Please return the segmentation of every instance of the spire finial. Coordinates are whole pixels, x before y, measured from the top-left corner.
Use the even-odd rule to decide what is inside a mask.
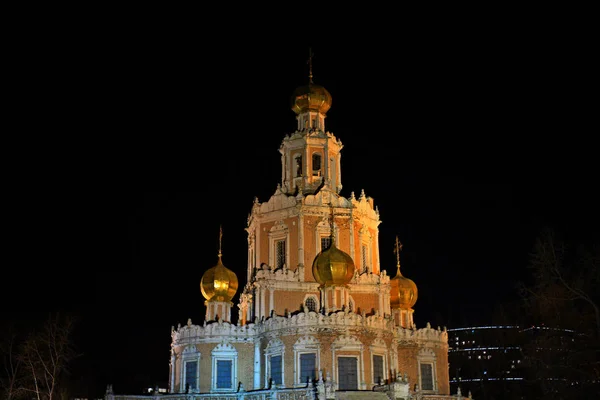
[[[400,272],[400,251],[401,251],[403,246],[401,242],[399,240],[397,234],[396,236],[394,253],[396,254],[397,260],[397,273],[399,276]]]
[[[313,51],[312,53],[312,48],[309,48],[309,57],[307,61],[307,63],[309,66],[309,83],[312,84],[313,84],[313,80],[312,63],[312,59],[314,56]]]
[[[219,238],[219,251],[218,256],[221,257],[222,255],[222,235],[223,237],[222,229],[222,225],[220,225]]]

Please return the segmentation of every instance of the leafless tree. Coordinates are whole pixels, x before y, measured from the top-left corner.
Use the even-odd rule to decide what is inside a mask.
[[[15,340],[18,336],[11,336],[3,348],[5,372],[6,377],[2,380],[5,399],[34,398],[38,400],[56,400],[63,396],[67,388],[64,384],[64,379],[68,373],[68,364],[76,355],[72,343],[71,335],[73,330],[75,321],[73,317],[56,314],[51,314],[39,330],[33,330],[19,340]]]
[[[12,325],[5,330],[5,334],[0,342],[0,352],[2,359],[3,372],[0,376],[0,395],[3,399],[10,400],[18,398],[19,394],[19,382],[20,372],[22,371],[20,359],[17,353],[17,333]]]
[[[538,327],[527,351],[528,359],[545,399],[559,398],[566,399],[591,398],[596,391],[600,390],[600,303],[598,297],[600,293],[600,253],[598,244],[574,245],[562,240],[554,230],[546,229],[540,235],[536,241],[530,264],[533,280],[531,284],[521,286],[525,309],[532,324]]]

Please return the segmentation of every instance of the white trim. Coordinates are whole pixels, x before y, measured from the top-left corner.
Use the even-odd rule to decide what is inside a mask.
[[[268,234],[269,242],[269,264],[272,269],[277,269],[276,261],[277,251],[276,243],[281,240],[285,240],[285,264],[289,267],[290,254],[289,249],[290,249],[289,230],[287,225],[282,221],[278,221],[270,230]]]
[[[237,391],[237,384],[238,380],[237,375],[237,366],[238,354],[236,349],[231,345],[227,343],[221,343],[214,348],[211,353],[212,361],[211,388],[211,392],[230,392]],[[221,360],[232,361],[231,384],[230,388],[217,388],[217,361],[223,361]]]
[[[181,365],[179,392],[184,394],[186,391],[186,363],[191,362],[197,362],[196,372],[195,383],[196,388],[191,393],[199,393],[200,391],[199,385],[200,369],[200,364],[201,354],[194,345],[189,345],[184,349],[182,353],[180,367]]]
[[[281,356],[281,384],[275,387],[284,387],[285,383],[285,346],[281,340],[277,339],[272,339],[268,344],[265,350],[265,383],[264,381],[265,388],[269,388],[269,380],[271,377],[271,368],[270,357],[275,356]]]
[[[417,358],[418,360],[418,373],[419,389],[424,393],[433,393],[437,394],[438,390],[436,367],[437,365],[435,353],[430,349],[424,348],[419,351]],[[431,365],[432,371],[432,384],[433,388],[429,390],[423,389],[422,381],[421,368],[421,364],[427,364]]]
[[[387,356],[388,352],[387,347],[384,341],[380,338],[376,338],[373,342],[370,347],[371,357],[371,375],[372,381],[374,385],[378,385],[379,383],[376,379],[374,368],[374,356],[381,356],[383,361],[382,369],[383,373],[382,379],[384,383],[388,378],[388,363]]]
[[[318,373],[320,370],[320,343],[318,339],[312,336],[304,336],[299,338],[293,347],[294,351],[294,382],[295,386],[304,386],[306,383],[300,375],[301,371],[300,354],[315,354],[315,367]]]
[[[339,358],[353,358],[357,359],[356,368],[357,368],[356,375],[357,379],[356,386],[357,390],[361,390],[361,386],[362,386],[360,382],[361,376],[360,370],[361,362],[359,355],[343,354],[341,355],[336,356],[335,360],[336,360],[337,379],[335,383],[336,383],[336,390],[347,390],[345,389],[340,389],[339,384],[340,379],[339,376],[340,371],[339,370]]]
[[[315,248],[317,254],[324,250],[321,247],[321,239],[325,237],[331,237],[331,225],[329,217],[323,217],[323,219],[317,224],[315,232]],[[333,231],[334,231],[333,243],[337,246],[338,238],[337,239],[338,233],[338,228],[334,221]]]
[[[318,313],[320,309],[320,304],[318,296],[314,294],[306,294],[303,301],[303,305],[306,305],[307,300],[310,298],[311,298],[315,301],[315,305],[316,309],[314,310],[313,311]]]

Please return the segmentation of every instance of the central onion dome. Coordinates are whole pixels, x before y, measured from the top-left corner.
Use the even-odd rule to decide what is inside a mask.
[[[339,249],[335,245],[333,239],[329,248],[319,253],[315,258],[313,262],[312,269],[314,278],[319,284],[327,286],[332,285],[345,285],[349,283],[354,276],[355,266],[353,261],[350,255]]]
[[[291,97],[291,108],[297,115],[308,111],[316,111],[325,114],[330,109],[332,102],[332,95],[322,86],[314,84],[312,81],[307,85],[296,88]]]
[[[237,292],[238,284],[238,279],[236,274],[231,270],[224,266],[222,262],[221,243],[219,245],[218,263],[203,273],[200,284],[201,292],[207,301],[217,301],[230,302]],[[220,242],[221,242],[222,230],[220,233]]]
[[[417,301],[418,295],[417,285],[410,279],[403,276],[400,271],[400,264],[398,263],[396,276],[394,278],[390,279],[391,291],[390,303],[392,308],[411,309]]]

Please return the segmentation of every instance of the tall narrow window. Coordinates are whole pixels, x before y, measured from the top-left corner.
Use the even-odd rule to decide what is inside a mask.
[[[316,353],[306,353],[304,354],[300,354],[300,383],[306,383],[312,381],[316,378]]]
[[[426,363],[421,363],[420,365],[421,377],[421,389],[424,390],[434,390],[433,379],[433,368],[432,364]]]
[[[230,344],[221,343],[214,348],[211,352],[212,364],[211,391],[232,391],[236,390],[236,383],[238,382],[237,373],[237,361],[238,357],[237,350]]]
[[[271,377],[273,384],[280,385],[282,384],[282,357],[281,355],[277,355],[275,356],[271,356],[270,359],[270,367]]]
[[[306,299],[305,304],[308,310],[311,311],[317,311],[317,305],[316,301],[314,297],[310,297]]]
[[[322,237],[321,240],[321,251],[323,251],[327,249],[331,246],[331,237],[329,236],[325,237]]]
[[[286,241],[284,240],[278,240],[276,243],[276,268],[281,268],[286,262]]]
[[[183,392],[192,393],[197,391],[199,387],[198,381],[199,377],[200,358],[201,354],[197,350],[195,346],[191,345],[186,347],[182,353],[182,357],[181,380],[181,389]]]
[[[321,167],[321,154],[315,152],[312,156],[312,170],[313,176],[319,176],[322,174],[320,173]]]
[[[232,389],[232,360],[217,360],[217,374],[216,385],[217,389]]]
[[[190,361],[185,363],[185,378],[186,378],[185,382],[186,388],[190,390],[194,390],[197,389],[196,384],[197,367],[198,365],[197,361]]]
[[[373,375],[374,383],[377,384],[383,383],[384,379],[383,359],[383,355],[373,355]]]
[[[296,164],[296,172],[295,177],[300,177],[303,175],[302,172],[302,157],[301,155],[297,155],[295,158]]]

